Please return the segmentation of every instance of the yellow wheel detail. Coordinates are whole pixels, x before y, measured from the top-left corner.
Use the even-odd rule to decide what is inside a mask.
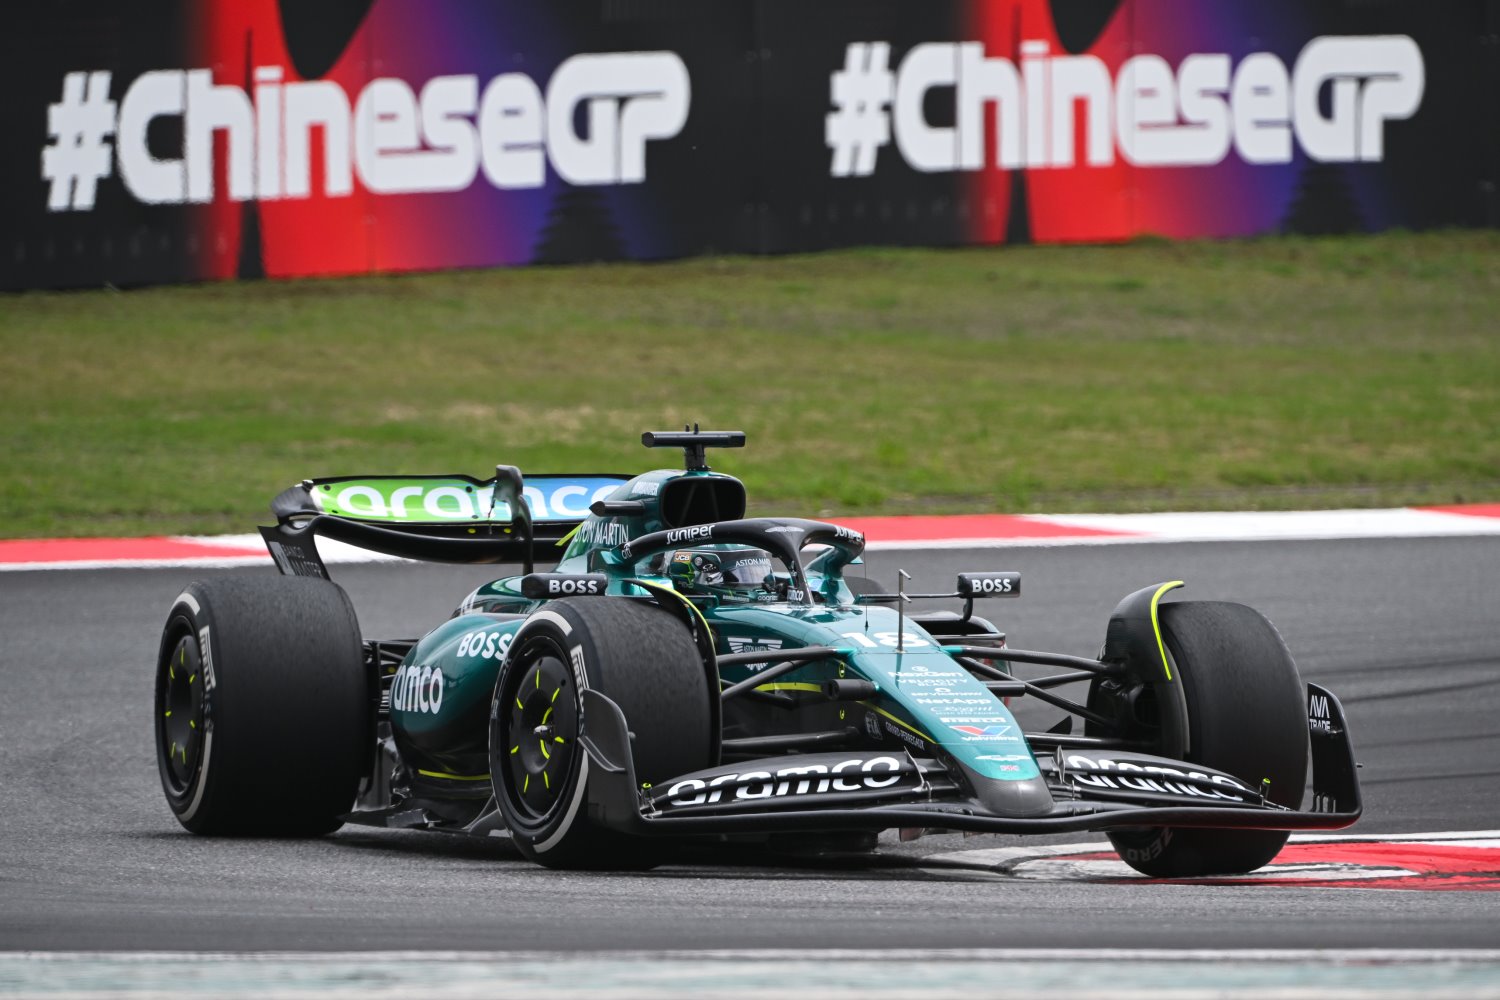
[[[183,794],[193,780],[202,748],[196,721],[204,712],[204,692],[201,686],[193,686],[191,678],[184,681],[171,666],[174,660],[195,678],[200,665],[197,639],[189,634],[179,638],[175,655],[169,658],[167,675],[158,692],[158,704],[163,722],[160,728],[161,743],[168,745],[164,754],[165,776],[176,794]]]
[[[565,732],[571,736],[577,725],[577,705],[571,698],[560,697],[571,682],[571,662],[568,652],[549,642],[528,644],[524,649],[513,649],[511,655],[518,657],[514,679],[502,686],[503,703],[512,706],[507,715],[505,732],[511,736],[511,747],[504,764],[516,807],[526,814],[544,817],[556,802],[561,783],[552,783],[551,774],[560,767],[568,768],[572,756],[553,749],[566,741],[558,733]]]

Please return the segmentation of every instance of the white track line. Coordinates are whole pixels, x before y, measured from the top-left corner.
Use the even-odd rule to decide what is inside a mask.
[[[1361,510],[1071,515],[1032,515],[998,518],[992,535],[975,537],[917,538],[881,537],[881,532],[899,532],[895,527],[872,528],[865,547],[871,551],[914,549],[964,549],[1148,544],[1153,543],[1271,541],[1500,536],[1500,517],[1408,508]],[[0,561],[1,570],[260,566],[271,562],[257,534],[240,534],[221,536],[175,536],[169,540],[177,549],[161,558],[107,558],[82,560]],[[327,563],[376,562],[401,560],[325,538],[318,547]],[[183,545],[241,552],[207,552],[201,557],[182,554]],[[1062,533],[1028,534],[1023,527],[1009,528],[1005,525],[1044,525]],[[941,527],[943,517],[912,519]],[[1069,534],[1070,529],[1082,532],[1106,531],[1113,534]],[[973,518],[963,519],[972,529]],[[942,533],[925,529],[920,534]]]
[[[1411,508],[1365,510],[1357,509],[1310,511],[1155,513],[1115,515],[1048,515],[1045,520],[1054,524],[1100,530],[1137,532],[1158,539],[1231,541],[1235,540],[1458,536],[1482,534],[1500,534],[1500,519]]]
[[[495,998],[585,996],[599,1000],[657,1000],[711,996],[725,1000],[909,1000],[971,1000],[980,996],[1045,997],[1049,1000],[1173,1000],[1202,997],[1287,1000],[1481,1000],[1500,998],[1500,950],[1430,949],[871,949],[741,949],[628,952],[474,952],[204,953],[36,952],[0,954],[0,995],[27,1000],[120,1000],[213,997],[217,1000],[401,1000],[414,995],[430,1000],[489,1000]]]
[[[1333,964],[1356,963],[1500,963],[1500,948],[1325,948],[1110,948],[1089,946],[1076,948],[834,948],[699,949],[564,951],[528,950],[304,951],[58,951],[43,950],[0,952],[0,962],[16,959],[65,962],[94,959],[131,964],[149,964],[162,961],[209,962],[295,962],[319,964],[378,960],[383,963],[591,960],[624,962],[689,961],[777,962],[796,961],[986,961],[1157,962],[1186,963],[1235,961],[1258,962],[1282,960]]]
[[[1369,510],[1171,513],[1074,515],[1030,515],[1026,520],[1060,527],[1115,532],[1107,535],[949,538],[939,540],[869,539],[867,549],[1034,547],[1199,542],[1327,540],[1374,538],[1456,537],[1500,535],[1500,517],[1478,516],[1409,508]]]

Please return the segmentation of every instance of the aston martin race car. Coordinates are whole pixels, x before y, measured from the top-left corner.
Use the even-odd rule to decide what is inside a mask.
[[[1181,582],[1156,583],[1125,596],[1107,619],[1097,659],[1014,648],[975,605],[1020,596],[1020,574],[977,567],[941,593],[909,593],[904,572],[890,593],[857,571],[866,539],[845,526],[797,517],[746,517],[745,485],[708,467],[706,449],[744,446],[743,432],[644,433],[646,447],[682,449],[683,467],[634,475],[532,475],[504,465],[487,481],[460,475],[307,479],[274,498],[275,525],[260,530],[281,573],[194,581],[173,603],[161,640],[155,695],[155,742],[165,798],[183,827],[198,834],[318,836],[350,823],[510,837],[525,856],[556,869],[642,869],[676,856],[684,844],[873,842],[877,832],[1105,833],[1126,863],[1150,877],[1246,873],[1272,860],[1292,830],[1345,828],[1362,813],[1355,763],[1339,699],[1316,684],[1304,684],[1277,630],[1258,612],[1239,604],[1165,600]],[[319,536],[418,561],[517,565],[523,572],[490,581],[462,598],[452,616],[419,638],[365,639],[345,591],[329,580]],[[1040,701],[1064,714],[1046,731],[1026,732],[1009,707],[1016,698]],[[539,572],[538,554],[561,549],[561,560]]]

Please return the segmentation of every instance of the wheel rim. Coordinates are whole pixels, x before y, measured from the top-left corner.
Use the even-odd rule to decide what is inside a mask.
[[[507,745],[500,749],[505,756],[508,796],[521,819],[543,821],[558,804],[572,770],[578,732],[578,713],[571,670],[564,652],[546,640],[527,645],[510,675],[505,692]]]
[[[180,638],[163,667],[159,680],[157,697],[159,755],[166,764],[165,770],[174,796],[185,794],[201,762],[205,721],[205,688],[201,658],[197,644],[190,634]]]

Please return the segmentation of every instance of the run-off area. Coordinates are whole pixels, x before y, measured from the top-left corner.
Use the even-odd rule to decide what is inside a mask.
[[[265,1000],[374,1000],[421,995],[429,1000],[577,995],[614,1000],[710,996],[732,1000],[808,997],[872,1000],[919,995],[930,1000],[970,1000],[977,996],[1046,996],[1050,998],[1150,998],[1199,996],[1312,998],[1361,997],[1473,1000],[1500,996],[1500,951],[1342,950],[899,949],[886,951],[811,949],[807,950],[604,953],[531,952],[289,953],[16,953],[0,955],[0,994],[10,997],[213,997]]]

